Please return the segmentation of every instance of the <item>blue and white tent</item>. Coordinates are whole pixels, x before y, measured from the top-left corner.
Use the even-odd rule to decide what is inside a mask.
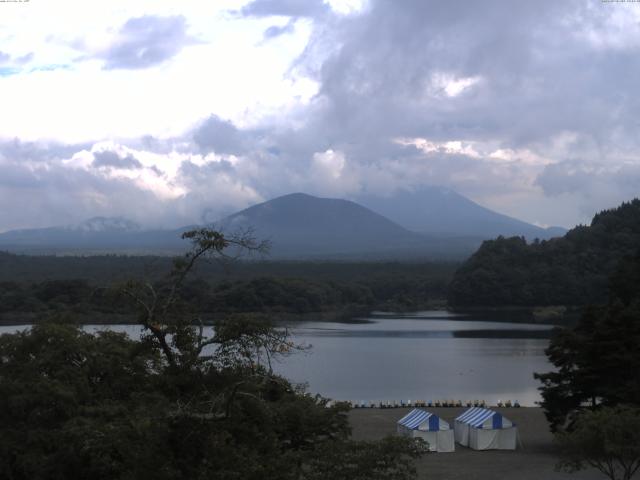
[[[414,438],[423,438],[429,445],[429,450],[437,452],[454,452],[454,436],[449,423],[443,420],[433,413],[420,409],[414,409],[397,421],[397,433]]]
[[[480,407],[474,407],[469,409],[455,419],[454,428],[455,440],[462,445],[478,450],[498,449],[515,450],[517,441],[517,427],[508,419],[498,412]]]

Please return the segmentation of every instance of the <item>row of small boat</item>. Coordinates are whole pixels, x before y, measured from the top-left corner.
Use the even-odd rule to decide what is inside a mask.
[[[350,401],[346,402],[353,408],[379,408],[383,409],[387,408],[436,407],[457,407],[461,408],[480,407],[487,408],[487,402],[484,400],[463,401],[459,400],[440,400],[432,401],[418,400],[414,401],[410,400],[401,400],[399,401],[387,401],[371,402],[360,401],[354,402]],[[519,408],[520,404],[517,400],[513,402],[510,400],[505,401],[499,400],[496,407]]]

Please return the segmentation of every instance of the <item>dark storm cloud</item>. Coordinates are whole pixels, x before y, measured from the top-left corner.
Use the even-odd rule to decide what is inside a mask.
[[[32,170],[13,164],[4,164],[0,166],[2,170],[2,175],[0,175],[0,190],[4,188],[35,188],[42,184],[41,179]]]
[[[105,59],[104,68],[108,70],[115,69],[144,69],[161,63],[175,56],[186,46],[196,41],[187,34],[187,26],[185,18],[181,16],[172,16],[166,17],[147,15],[129,19],[120,29],[116,39],[106,51],[100,53],[97,57]]]
[[[329,5],[320,0],[256,0],[243,7],[240,12],[243,16],[254,16],[258,17],[271,16],[310,17],[316,17],[328,13],[330,9]]]
[[[569,155],[580,155],[582,164],[602,160],[617,170],[623,159],[638,152],[637,122],[640,106],[635,79],[640,77],[640,63],[633,60],[639,55],[640,37],[632,21],[627,29],[619,26],[621,8],[596,1],[535,2],[412,0],[371,0],[363,13],[344,17],[308,13],[314,17],[314,28],[308,46],[292,67],[293,74],[313,75],[319,84],[319,93],[299,116],[304,119],[304,127],[270,133],[271,150],[278,152],[279,162],[285,159],[292,178],[311,167],[314,153],[331,149],[343,152],[352,171],[364,176],[372,172],[393,172],[398,186],[403,182],[443,184],[473,196],[509,194],[518,189],[552,194],[535,179],[544,167],[533,165],[514,154],[512,161],[500,163],[488,157],[491,149],[479,155],[430,155],[399,147],[393,142],[398,138],[419,137],[438,142],[461,140],[489,145],[494,149],[527,150],[543,158],[561,163]],[[288,2],[255,2],[246,7],[246,14],[296,16]],[[284,193],[292,181],[282,180],[259,190]],[[586,182],[580,187],[595,197],[603,190],[601,182]],[[375,189],[379,185],[365,179],[361,188]]]
[[[547,166],[536,179],[536,184],[542,188],[546,195],[555,198],[570,196],[578,197],[580,201],[580,209],[586,219],[590,218],[594,213],[603,209],[615,207],[624,201],[628,201],[634,198],[640,198],[640,192],[638,188],[640,184],[640,163],[620,164],[597,164],[576,160],[569,160],[560,163]]]
[[[539,122],[539,114],[546,111],[561,89],[568,89],[564,77],[559,84],[555,74],[550,76],[550,70],[576,77],[575,63],[592,59],[587,51],[579,59],[565,58],[561,63],[543,58],[546,50],[553,51],[559,34],[570,35],[559,28],[560,20],[567,11],[560,7],[571,3],[546,2],[543,6],[526,2],[508,4],[504,2],[449,2],[420,0],[399,2],[373,1],[368,14],[345,20],[339,27],[330,29],[330,35],[341,48],[323,62],[319,72],[320,94],[326,105],[324,122],[343,138],[361,140],[381,134],[385,136],[424,136],[447,139],[463,136],[469,138],[505,137],[518,143],[557,131],[558,114],[565,120],[571,116],[555,108],[554,123]],[[448,97],[437,82],[439,76],[453,79],[478,77],[478,85],[455,97]],[[562,41],[570,47],[574,40],[568,38]],[[320,38],[328,33],[319,31]],[[585,49],[581,40],[580,50]]]
[[[94,158],[93,162],[93,166],[98,167],[113,167],[123,169],[136,169],[143,168],[143,166],[138,159],[136,159],[133,155],[129,154],[122,156],[115,152],[107,150],[103,151],[93,153]]]
[[[420,0],[399,2],[373,1],[367,13],[316,30],[310,44],[327,42],[329,38],[338,46],[333,53],[319,62],[312,47],[298,60],[299,65],[318,63],[317,78],[321,85],[318,103],[322,102],[321,117],[315,119],[314,127],[320,126],[320,133],[347,142],[365,142],[372,137],[422,136],[434,139],[499,140],[510,146],[524,146],[547,139],[565,130],[587,131],[590,135],[606,135],[606,127],[631,119],[638,106],[632,83],[640,72],[640,65],[630,60],[635,53],[633,48],[598,53],[567,19],[580,18],[580,29],[588,30],[588,25],[609,14],[601,7],[595,13],[584,7],[584,2],[449,2]],[[446,94],[445,85],[439,85],[438,78],[445,82],[472,78],[476,83],[455,96]]]
[[[547,166],[536,179],[536,183],[550,196],[556,196],[568,193],[578,193],[590,196],[596,193],[605,193],[609,196],[615,194],[622,200],[640,196],[640,191],[638,187],[640,183],[640,164],[633,164],[613,165],[585,163],[575,160],[571,160]]]
[[[205,153],[214,152],[221,154],[243,154],[246,150],[247,132],[240,131],[232,122],[222,119],[215,115],[211,115],[207,120],[200,125],[193,135],[194,140],[197,146]]]

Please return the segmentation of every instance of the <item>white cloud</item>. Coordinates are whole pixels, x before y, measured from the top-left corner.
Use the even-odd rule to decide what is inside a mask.
[[[184,8],[185,18],[190,34],[209,43],[187,45],[168,62],[139,71],[103,71],[103,60],[79,61],[83,48],[93,51],[105,50],[118,30],[134,15],[175,13],[178,9],[167,2],[145,2],[146,8],[131,2],[119,9],[112,3],[87,6],[87,2],[70,2],[68,10],[63,10],[58,2],[55,7],[57,22],[51,22],[52,7],[42,4],[25,6],[33,18],[18,15],[12,21],[6,18],[0,20],[17,38],[10,47],[11,51],[35,51],[37,66],[66,65],[66,68],[38,71],[23,69],[21,73],[0,78],[0,98],[4,111],[12,113],[0,117],[0,129],[4,135],[28,139],[53,139],[66,142],[92,141],[111,138],[130,138],[143,135],[166,137],[181,135],[200,120],[214,112],[241,125],[256,124],[264,117],[304,104],[317,90],[317,83],[288,75],[290,64],[302,50],[310,31],[309,25],[302,22],[294,34],[273,45],[256,46],[264,20],[247,20],[248,25],[239,25],[238,21],[225,16],[222,6],[207,7],[201,2],[192,2]]]
[[[362,12],[366,8],[368,4],[368,0],[325,0],[331,7],[333,11],[342,15],[349,15]]]
[[[460,140],[452,140],[444,142],[431,141],[424,138],[400,138],[395,140],[396,143],[406,146],[410,145],[427,154],[432,153],[437,153],[464,155],[477,158],[482,155],[475,149],[475,144],[478,142],[471,142]]]
[[[463,77],[456,77],[456,75],[439,72],[432,74],[430,83],[428,89],[429,94],[435,96],[439,96],[443,94],[447,97],[453,98],[460,95],[481,81],[481,76]]]
[[[336,180],[341,177],[345,166],[345,158],[343,152],[335,152],[330,149],[324,152],[314,153],[313,158],[315,170],[323,175]]]

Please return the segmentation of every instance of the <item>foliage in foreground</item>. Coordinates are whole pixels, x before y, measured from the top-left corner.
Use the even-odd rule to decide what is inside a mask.
[[[330,472],[334,478],[409,478],[414,470],[409,460],[420,454],[419,445],[399,438],[368,444],[350,441],[344,405],[327,406],[326,401],[297,390],[285,380],[250,364],[251,360],[237,353],[253,342],[249,327],[233,327],[236,334],[220,338],[219,345],[224,352],[194,368],[174,370],[164,362],[157,349],[149,343],[132,341],[122,334],[107,332],[91,335],[71,325],[43,324],[27,332],[0,336],[0,478],[15,479],[87,478],[96,479],[129,478],[133,479],[254,478],[325,478],[323,472]]]
[[[139,342],[113,332],[90,334],[70,324],[48,323],[35,326],[28,332],[0,336],[0,477],[13,480],[76,479],[151,479],[155,480],[240,479],[407,479],[415,475],[413,460],[424,451],[422,443],[403,438],[388,438],[380,442],[352,442],[344,404],[329,405],[325,398],[309,395],[272,371],[270,362],[299,348],[288,339],[287,333],[259,322],[237,318],[218,323],[210,337],[190,314],[180,290],[194,263],[206,255],[221,256],[228,247],[259,248],[247,238],[229,239],[215,232],[203,230],[184,234],[193,244],[193,250],[177,263],[165,282],[159,285],[130,282],[123,291],[138,304],[143,336]]]
[[[577,472],[590,466],[597,469],[612,480],[630,480],[640,467],[640,408],[622,407],[604,407],[596,411],[585,411],[578,417],[574,429],[570,432],[565,432],[557,436],[562,459],[556,468],[571,472]]]

